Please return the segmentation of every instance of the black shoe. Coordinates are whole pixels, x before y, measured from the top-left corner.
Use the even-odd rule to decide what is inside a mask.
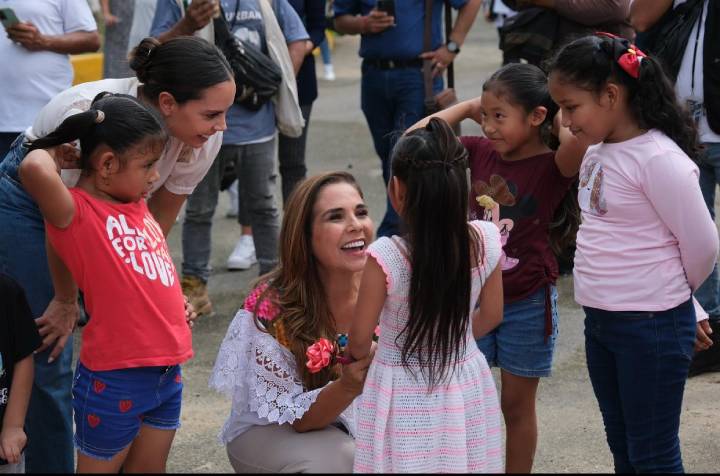
[[[713,332],[710,336],[714,344],[709,349],[695,353],[690,366],[688,377],[691,377],[710,372],[720,372],[720,321],[709,321]]]

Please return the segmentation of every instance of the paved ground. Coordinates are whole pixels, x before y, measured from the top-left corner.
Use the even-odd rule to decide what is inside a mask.
[[[207,388],[207,381],[219,346],[231,317],[242,302],[250,281],[256,277],[257,267],[245,272],[227,272],[223,266],[239,234],[238,225],[224,216],[228,206],[227,195],[223,194],[214,225],[211,289],[210,293],[217,312],[214,316],[200,320],[194,330],[195,358],[185,366],[185,394],[181,428],[176,437],[168,468],[172,472],[232,472],[224,448],[217,443],[216,436],[228,413],[229,402]],[[582,334],[582,313],[572,298],[572,280],[564,277],[560,282],[560,333],[554,367],[554,375],[541,383],[538,400],[538,408],[540,433],[535,468],[535,472],[612,472],[611,456],[605,442],[601,419],[587,375]],[[333,57],[338,80],[331,82],[320,80],[320,97],[315,103],[311,119],[307,154],[310,171],[347,170],[353,172],[364,189],[373,220],[378,224],[385,206],[379,161],[374,154],[369,133],[359,106],[359,63],[356,37],[339,37]],[[681,430],[685,467],[689,472],[717,472],[720,468],[720,426],[717,422],[720,417],[720,372],[691,379],[687,385]],[[479,19],[464,46],[456,65],[458,93],[462,100],[478,95],[483,81],[501,63],[494,28]],[[178,268],[181,261],[179,223],[169,239]],[[468,134],[478,133],[478,125],[465,123],[462,130]]]

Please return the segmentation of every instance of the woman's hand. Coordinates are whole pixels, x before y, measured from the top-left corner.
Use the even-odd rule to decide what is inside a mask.
[[[192,329],[194,325],[194,321],[196,320],[198,316],[193,306],[186,295],[183,295],[184,299],[185,309],[185,315],[188,326]]]
[[[346,365],[342,366],[342,372],[339,381],[345,391],[354,396],[358,396],[362,393],[364,384],[370,364],[371,363],[375,353],[376,344],[374,342],[369,353],[366,357]]]
[[[79,319],[79,308],[77,300],[65,301],[54,297],[41,317],[35,320],[39,333],[43,340],[41,347],[37,349],[36,353],[42,352],[54,344],[54,347],[48,359],[48,363],[52,363],[62,352]]]

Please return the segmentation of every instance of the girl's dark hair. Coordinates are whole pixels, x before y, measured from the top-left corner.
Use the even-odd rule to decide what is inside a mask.
[[[512,104],[522,107],[528,114],[538,107],[544,106],[547,110],[547,114],[540,128],[541,139],[549,146],[552,141],[550,135],[554,118],[558,109],[549,92],[546,74],[538,67],[532,64],[512,63],[502,67],[490,76],[483,85],[482,92],[490,92],[499,97],[504,98]]]
[[[497,96],[505,98],[509,102],[521,107],[528,113],[541,106],[547,108],[547,114],[540,128],[540,136],[544,143],[553,149],[557,149],[558,142],[551,132],[554,118],[559,108],[550,96],[546,73],[537,66],[531,64],[511,63],[501,68],[491,75],[483,85],[483,91],[491,92]],[[564,198],[561,204],[556,210],[550,226],[550,244],[553,251],[556,255],[560,255],[564,250],[573,245],[580,223],[580,214],[577,199],[577,194],[571,190]]]
[[[641,59],[639,77],[635,79],[619,66],[618,59],[633,46],[629,41],[623,38],[594,35],[577,39],[561,49],[548,65],[550,73],[558,75],[558,80],[598,94],[609,81],[625,87],[628,94],[629,108],[640,128],[645,129],[655,128],[661,131],[676,143],[691,159],[696,160],[699,150],[697,128],[688,111],[679,103],[672,83],[666,74],[662,66],[655,58],[648,56]]]
[[[425,127],[410,132],[398,141],[392,153],[392,172],[407,188],[403,217],[406,226],[411,268],[411,278],[409,294],[409,320],[400,335],[404,340],[402,347],[402,363],[408,369],[412,363],[419,365],[431,388],[440,383],[454,371],[459,356],[464,353],[469,317],[471,290],[471,259],[474,263],[479,255],[479,237],[467,223],[469,188],[466,170],[468,153],[445,121],[433,117]]]
[[[95,97],[89,110],[68,117],[51,133],[30,143],[29,150],[44,149],[72,142],[79,139],[81,151],[81,168],[85,171],[91,171],[89,158],[99,145],[105,144],[115,153],[120,154],[148,139],[166,142],[168,137],[164,127],[164,122],[154,109],[145,107],[135,98],[131,96],[102,92]]]
[[[136,73],[138,79],[143,85],[143,94],[155,103],[160,93],[164,91],[170,93],[179,104],[200,98],[205,89],[233,78],[232,70],[224,55],[217,47],[198,37],[182,36],[160,43],[157,39],[150,37],[143,39],[133,50],[130,55],[129,65]]]

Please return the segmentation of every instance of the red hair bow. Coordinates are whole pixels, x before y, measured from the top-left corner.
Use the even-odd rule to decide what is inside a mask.
[[[622,47],[626,49],[616,60],[620,67],[628,74],[635,79],[639,79],[641,60],[648,56],[634,45],[627,40],[610,33],[604,32],[597,32],[596,34],[600,36],[605,36],[613,39],[616,44],[622,44]]]

